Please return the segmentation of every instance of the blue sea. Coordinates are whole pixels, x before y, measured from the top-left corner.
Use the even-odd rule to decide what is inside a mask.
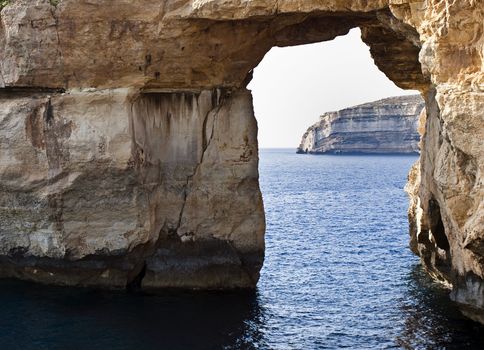
[[[417,160],[416,156],[297,155],[293,149],[263,149],[260,153],[260,179],[267,219],[266,258],[257,290],[253,292],[166,292],[156,295],[51,287],[10,280],[0,280],[0,349],[174,349],[430,349],[484,349],[484,328],[462,317],[448,297],[448,291],[428,278],[408,248],[407,197],[403,190],[409,168]]]

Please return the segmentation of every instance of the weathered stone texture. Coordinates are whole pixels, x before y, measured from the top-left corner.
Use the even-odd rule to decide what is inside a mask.
[[[468,315],[482,319],[484,300],[483,243],[483,116],[484,84],[483,61],[484,3],[474,0],[326,0],[135,0],[113,1],[101,0],[63,0],[55,7],[47,0],[13,0],[0,13],[0,204],[1,274],[47,282],[89,285],[146,287],[173,286],[216,288],[255,285],[263,256],[264,215],[258,186],[256,127],[249,93],[244,90],[252,71],[271,47],[330,40],[359,26],[378,67],[400,87],[420,89],[426,100],[427,115],[419,170],[420,183],[413,184],[412,241],[428,270],[452,284],[454,299],[465,305]]]
[[[2,133],[0,138],[1,162],[0,248],[3,274],[63,284],[126,287],[143,269],[145,285],[222,288],[254,286],[262,263],[264,222],[261,196],[258,187],[256,129],[250,93],[242,90],[231,93],[217,90],[193,93],[133,94],[126,89],[111,90],[76,91],[60,94],[9,92],[0,99]],[[204,275],[204,269],[218,269],[216,274]],[[207,253],[196,244],[207,247]]]

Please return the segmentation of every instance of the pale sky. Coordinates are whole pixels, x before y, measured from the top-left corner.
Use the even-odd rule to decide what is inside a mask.
[[[387,97],[418,93],[412,90],[403,90],[399,88],[377,69],[370,55],[369,48],[361,41],[359,29],[353,29],[348,35],[339,37],[331,41],[314,44],[282,48],[276,47],[269,51],[254,72],[254,77],[248,87],[253,93],[255,112],[259,128],[258,140],[261,148],[278,147],[296,148],[299,144],[302,136],[308,127],[318,121],[320,114]]]

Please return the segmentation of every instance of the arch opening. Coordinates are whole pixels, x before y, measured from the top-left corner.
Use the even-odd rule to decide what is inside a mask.
[[[323,80],[327,71],[322,67],[318,73],[318,64],[325,65],[324,55],[331,55],[331,47],[323,47],[330,42],[346,40],[343,35],[321,45],[321,50],[306,51],[304,47],[276,48],[277,53],[269,52],[254,71],[247,88],[252,91],[255,114],[259,127],[260,179],[267,221],[266,238],[266,258],[259,283],[261,296],[268,305],[285,305],[269,310],[272,316],[286,317],[292,312],[297,313],[296,302],[291,298],[303,300],[305,309],[317,312],[317,300],[333,299],[334,306],[339,308],[336,319],[345,319],[345,313],[364,313],[364,305],[346,305],[338,299],[338,295],[350,295],[354,298],[377,304],[374,308],[381,315],[393,311],[401,317],[401,306],[383,299],[375,285],[386,290],[387,296],[395,292],[394,286],[398,284],[408,293],[404,286],[415,273],[417,261],[408,250],[407,196],[404,192],[408,172],[417,158],[388,158],[389,167],[379,163],[380,174],[367,170],[367,177],[355,176],[354,184],[350,185],[340,178],[349,175],[342,170],[346,167],[353,170],[371,169],[378,160],[362,157],[352,165],[344,163],[345,157],[326,161],[313,157],[300,162],[294,161],[294,153],[303,133],[323,112],[336,110],[396,95],[422,93],[433,107],[435,103],[432,94],[427,94],[430,84],[425,83],[418,60],[418,50],[411,48],[412,55],[404,56],[405,45],[401,45],[393,63],[390,56],[376,68],[368,52],[364,58],[374,68],[369,75],[381,75],[380,95],[366,96],[353,102],[334,101],[338,94],[346,94],[349,89],[339,86],[330,91],[319,85],[311,86],[310,79]],[[360,34],[367,40],[377,40],[370,45],[373,58],[383,54],[386,43],[378,43],[377,34],[384,30],[352,29],[348,35],[359,39]],[[447,251],[449,246],[439,209],[438,208],[433,225],[438,247]],[[367,187],[385,194],[381,197],[360,199],[355,193],[365,193],[363,188],[369,182],[379,183],[380,188]],[[310,112],[300,104],[313,103],[315,98],[341,104],[328,107],[316,105],[316,111]],[[422,118],[421,124],[429,120],[436,124],[440,119],[439,111],[434,108],[427,117]],[[393,191],[378,177],[383,174],[396,182],[399,191]],[[449,264],[434,260],[428,264],[449,272]],[[370,264],[362,258],[370,249],[378,250]],[[310,66],[295,73],[301,78],[288,77],[298,64]],[[278,289],[278,300],[263,292],[270,288]],[[421,89],[407,92],[393,85],[389,77],[393,77],[402,88]],[[383,201],[387,207],[365,204],[365,199],[369,201]],[[321,320],[338,328],[339,322],[321,316]],[[374,271],[393,278],[391,287],[389,281],[374,275]],[[361,89],[370,82],[353,77],[355,84],[361,83]],[[300,53],[286,54],[286,60],[282,59],[285,50],[300,50]],[[351,200],[335,194],[339,189],[350,196]],[[333,218],[331,220],[313,213],[318,210]],[[371,228],[364,226],[364,221],[379,222]],[[333,238],[312,239],[311,235],[325,235]],[[324,171],[319,167],[336,167],[335,171]],[[342,183],[335,184],[331,178],[335,174]],[[379,240],[392,242],[386,245],[375,243]],[[421,136],[425,134],[425,125],[420,125]],[[292,168],[307,167],[304,171],[289,170]],[[285,130],[276,124],[288,123]],[[414,266],[399,270],[405,263]],[[418,62],[402,64],[410,58]],[[338,206],[337,200],[350,205]],[[301,123],[305,113],[311,115]],[[303,84],[310,85],[313,91],[309,91]],[[270,148],[286,148],[279,152]],[[386,77],[381,74],[381,68],[385,69]],[[401,67],[411,67],[412,73]],[[364,292],[358,288],[362,285],[366,286]],[[429,141],[418,138],[421,144]],[[283,136],[275,138],[282,130]],[[332,310],[325,305],[322,310]],[[298,89],[305,91],[298,96]],[[257,104],[266,98],[265,104]],[[329,273],[329,278],[320,277]],[[324,82],[330,84],[332,80],[328,79]],[[436,130],[430,125],[431,133]],[[262,83],[256,79],[266,79]],[[345,237],[343,229],[348,230]],[[319,183],[326,182],[326,187]]]
[[[341,109],[395,95],[418,94],[419,90],[405,91],[393,84],[375,65],[368,48],[359,37],[369,34],[355,28],[350,33],[327,42],[294,47],[272,49],[259,64],[248,87],[253,93],[255,114],[259,127],[260,177],[267,221],[266,260],[260,283],[263,287],[274,283],[282,295],[285,288],[280,281],[290,276],[297,276],[294,281],[290,281],[291,289],[303,299],[303,294],[318,295],[317,289],[323,286],[326,294],[355,292],[357,283],[368,283],[362,275],[371,274],[371,264],[358,259],[365,255],[365,249],[398,249],[395,243],[386,246],[380,242],[391,240],[399,242],[399,257],[404,256],[398,264],[382,252],[382,258],[388,266],[397,265],[403,261],[414,261],[407,250],[407,199],[403,188],[412,163],[417,160],[417,156],[391,156],[378,158],[370,155],[342,157],[315,157],[295,156],[297,146],[306,129],[324,112]],[[320,269],[323,275],[329,270],[333,280],[314,273],[313,269]],[[353,181],[345,180],[345,169],[352,169]],[[403,87],[411,86],[401,75],[398,79]],[[381,176],[388,176],[395,182],[390,187]],[[375,261],[374,268],[391,273]],[[340,254],[341,262],[331,253],[332,248]],[[382,195],[368,196],[368,191],[378,191]],[[400,226],[391,224],[390,220],[396,220]],[[353,260],[354,264],[346,263],[344,259]],[[338,271],[339,266],[344,266],[345,271]],[[311,304],[311,296],[304,299]],[[303,263],[310,260],[314,265]],[[290,298],[288,291],[283,297]],[[292,260],[291,265],[283,260]],[[391,67],[386,61],[384,67]],[[379,225],[371,225],[378,220]],[[358,298],[365,298],[362,293]]]

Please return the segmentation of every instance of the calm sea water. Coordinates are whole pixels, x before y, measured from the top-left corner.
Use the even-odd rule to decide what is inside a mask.
[[[257,291],[252,293],[164,293],[160,295],[131,295],[121,292],[106,292],[41,286],[17,281],[0,281],[0,349],[330,349],[335,348],[368,349],[402,348],[411,349],[484,349],[484,328],[463,318],[447,297],[448,291],[435,284],[422,272],[417,259],[408,251],[407,221],[406,217],[407,199],[403,190],[408,170],[417,157],[411,156],[321,156],[297,155],[291,150],[261,150],[260,177],[267,215],[266,260]]]

